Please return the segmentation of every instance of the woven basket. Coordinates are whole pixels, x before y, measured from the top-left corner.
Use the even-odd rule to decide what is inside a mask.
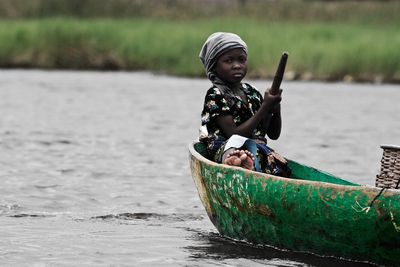
[[[376,186],[384,188],[400,188],[400,146],[388,145],[380,145],[383,150],[383,154],[381,162],[381,170],[379,175],[377,175],[376,182]]]

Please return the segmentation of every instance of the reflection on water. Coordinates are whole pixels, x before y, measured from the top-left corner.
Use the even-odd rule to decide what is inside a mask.
[[[194,246],[185,247],[192,253],[191,257],[194,259],[208,259],[218,261],[223,260],[233,262],[238,259],[242,266],[250,266],[254,263],[265,264],[276,266],[334,266],[353,267],[371,266],[371,264],[358,262],[341,260],[327,257],[321,257],[307,253],[294,252],[276,249],[271,247],[261,246],[256,246],[243,242],[234,241],[223,237],[215,233],[209,233],[195,232],[193,235],[193,239],[197,241]]]
[[[0,263],[7,265],[19,265],[27,263],[54,265],[202,266],[343,266],[354,266],[355,263],[262,247],[255,247],[220,237],[208,218],[201,204],[189,170],[187,145],[197,136],[202,104],[209,82],[204,79],[185,79],[141,73],[113,72],[66,72],[26,71],[0,71],[0,180]],[[400,108],[397,104],[400,94],[398,86],[361,85],[284,82],[283,109],[283,129],[281,138],[269,144],[288,157],[328,171],[357,183],[373,184],[382,153],[378,146],[383,143],[399,144],[400,128],[394,126],[400,119]],[[266,81],[253,81],[258,88],[264,88]]]

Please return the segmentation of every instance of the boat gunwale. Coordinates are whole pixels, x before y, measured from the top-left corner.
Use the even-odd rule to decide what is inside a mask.
[[[375,186],[367,185],[344,185],[327,182],[307,180],[298,179],[294,178],[290,178],[282,177],[250,170],[239,167],[222,164],[214,162],[206,158],[202,155],[194,148],[194,144],[199,142],[198,141],[194,141],[189,144],[189,150],[192,156],[193,156],[198,160],[203,163],[223,169],[231,169],[236,170],[248,175],[257,176],[257,178],[277,180],[283,180],[283,181],[295,184],[303,184],[309,186],[313,185],[323,187],[330,187],[336,190],[340,190],[340,189],[348,191],[351,190],[358,190],[379,192],[383,189]],[[386,193],[400,194],[400,190],[398,189],[385,188]],[[314,169],[318,171],[332,176],[336,178],[336,176],[315,168],[311,167],[307,165],[301,164],[302,165]]]

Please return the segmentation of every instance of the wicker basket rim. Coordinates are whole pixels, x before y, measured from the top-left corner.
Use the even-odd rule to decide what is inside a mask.
[[[383,149],[400,149],[400,146],[398,145],[384,144],[383,143],[380,147]]]

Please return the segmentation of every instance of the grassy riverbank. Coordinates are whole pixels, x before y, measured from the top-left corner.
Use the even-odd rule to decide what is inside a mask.
[[[339,17],[328,16],[331,9],[324,9],[320,6],[298,12],[304,15],[303,19],[296,13],[291,12],[285,20],[283,14],[261,19],[259,12],[252,17],[227,14],[220,16],[209,16],[205,14],[198,16],[186,14],[190,19],[183,16],[174,18],[166,11],[160,16],[138,16],[134,18],[102,18],[84,15],[79,18],[66,18],[66,11],[57,13],[57,17],[45,16],[22,19],[17,16],[0,21],[0,67],[4,68],[87,69],[100,69],[147,70],[185,76],[201,76],[204,72],[197,55],[206,37],[214,31],[230,31],[238,33],[249,44],[249,76],[253,78],[268,78],[272,76],[282,51],[289,51],[290,55],[287,68],[286,79],[302,79],[400,82],[400,43],[399,18],[393,14],[400,5],[395,3],[391,9],[385,6],[386,17],[376,13],[367,8],[363,12],[371,17],[359,15],[360,9],[353,12],[359,16],[346,16],[352,12],[342,12]],[[285,9],[276,7],[277,14]],[[326,17],[320,17],[322,12]],[[305,16],[308,12],[310,17]]]

